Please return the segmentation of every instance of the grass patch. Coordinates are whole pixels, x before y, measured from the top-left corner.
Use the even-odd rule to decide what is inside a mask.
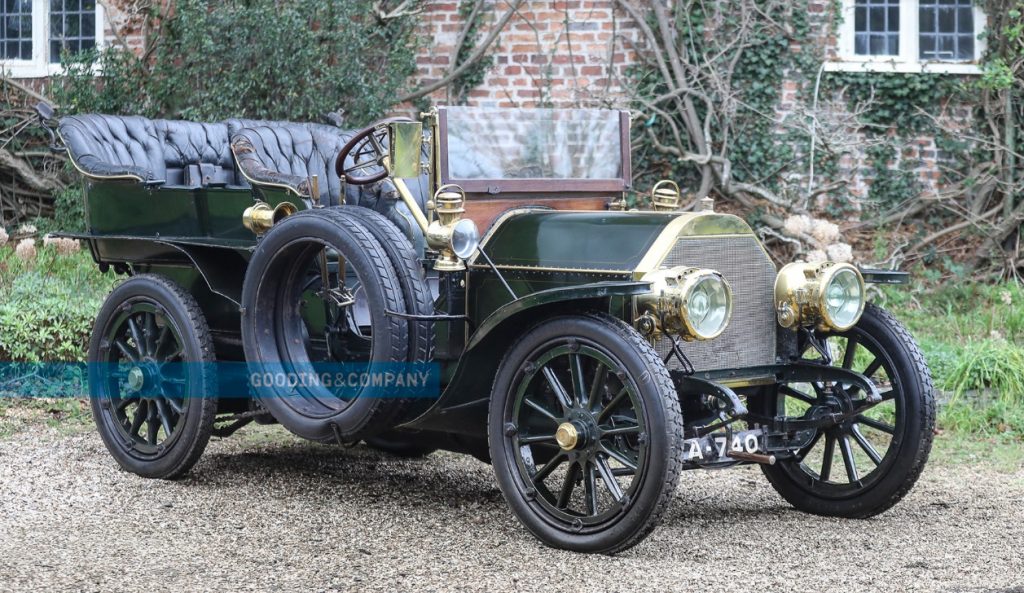
[[[886,288],[882,293],[883,304],[904,322],[918,341],[932,372],[936,387],[941,391],[939,421],[940,428],[1024,441],[1024,333],[1024,288],[1014,282],[1000,285],[963,284],[946,286],[925,292]]]
[[[67,432],[76,432],[91,425],[92,419],[88,401],[74,398],[7,397],[0,396],[0,439],[7,438],[31,426],[43,424]]]

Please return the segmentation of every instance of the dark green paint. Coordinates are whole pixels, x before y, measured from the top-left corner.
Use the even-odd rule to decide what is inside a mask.
[[[533,266],[547,268],[572,268],[633,271],[663,229],[676,217],[677,213],[643,212],[616,212],[528,211],[513,216],[503,222],[486,241],[483,247],[497,266]]]

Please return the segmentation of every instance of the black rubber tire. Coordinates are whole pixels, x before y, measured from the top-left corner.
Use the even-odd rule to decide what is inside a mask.
[[[494,383],[489,411],[488,432],[490,453],[498,484],[512,511],[527,529],[548,546],[581,552],[614,554],[638,544],[656,527],[669,507],[677,486],[682,464],[683,421],[677,394],[666,367],[653,348],[632,328],[620,320],[603,313],[585,315],[561,316],[542,321],[524,334],[511,348],[502,361]],[[640,394],[648,436],[648,452],[642,480],[635,494],[616,519],[597,529],[579,534],[572,524],[558,522],[542,508],[536,497],[527,493],[528,488],[517,467],[510,435],[506,435],[505,424],[509,421],[514,398],[510,392],[533,353],[565,338],[575,338],[581,344],[598,349],[621,365],[621,369],[634,384]]]
[[[369,228],[373,224],[346,213],[344,206],[304,211],[288,217],[274,226],[260,241],[250,261],[243,284],[242,301],[242,342],[251,372],[257,373],[269,368],[263,361],[302,361],[285,350],[290,342],[280,332],[299,321],[297,308],[280,302],[307,280],[304,267],[295,263],[311,253],[312,239],[328,244],[344,256],[348,266],[358,274],[368,302],[374,336],[370,359],[378,363],[405,363],[410,351],[408,320],[385,314],[387,310],[406,311],[400,277],[387,251]],[[355,441],[393,427],[408,403],[402,397],[358,397],[338,409],[331,406],[339,401],[324,388],[306,387],[301,398],[288,394],[289,389],[260,385],[254,388],[256,396],[280,424],[298,436],[317,441]]]
[[[839,332],[833,335],[845,336],[853,332],[862,332],[875,340],[889,358],[882,364],[896,375],[890,379],[899,381],[899,390],[905,422],[900,434],[894,435],[891,447],[899,447],[895,451],[887,452],[886,459],[892,454],[892,461],[882,460],[887,464],[883,474],[871,486],[843,499],[817,495],[793,461],[781,462],[774,466],[761,465],[763,472],[779,494],[797,509],[817,515],[850,518],[867,518],[886,511],[902,499],[911,489],[919,477],[927,461],[934,437],[935,409],[934,389],[930,372],[918,345],[905,327],[892,314],[877,306],[868,303],[859,322],[848,332]],[[768,397],[766,409],[774,410],[776,405],[774,397]]]
[[[353,217],[363,222],[368,230],[378,241],[385,250],[397,273],[406,307],[405,313],[419,315],[430,315],[434,313],[434,305],[433,298],[418,256],[409,240],[393,222],[378,212],[359,206],[341,206],[336,209],[345,215]],[[431,360],[434,346],[433,325],[432,321],[408,319],[407,321],[409,340],[409,348],[407,360],[411,362],[427,362]]]
[[[408,458],[422,458],[434,453],[439,448],[425,444],[422,440],[401,431],[391,430],[369,438],[365,439],[365,443],[371,448],[380,451],[399,457]]]
[[[107,328],[124,305],[136,302],[152,303],[162,308],[182,339],[182,361],[202,363],[188,366],[188,387],[190,393],[200,396],[184,399],[183,424],[157,454],[145,455],[129,443],[114,424],[117,420],[112,416],[111,401],[101,396],[105,391],[100,382],[107,378],[100,364],[90,364],[89,376],[91,409],[98,431],[107,449],[122,468],[143,477],[167,479],[179,478],[188,472],[200,458],[213,431],[217,407],[215,395],[216,379],[214,346],[206,320],[194,298],[176,283],[159,275],[144,274],[132,277],[118,286],[108,295],[97,316],[89,345],[88,359],[90,363],[104,363],[107,352],[113,347],[105,340]]]

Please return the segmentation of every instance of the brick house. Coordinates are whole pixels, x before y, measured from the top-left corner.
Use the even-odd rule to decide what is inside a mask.
[[[627,71],[637,61],[634,47],[641,35],[635,23],[615,8],[612,0],[529,0],[516,12],[489,51],[493,61],[480,84],[465,95],[466,104],[499,107],[624,105],[628,103]],[[809,0],[810,40],[823,50],[822,71],[929,72],[952,76],[971,76],[978,73],[977,62],[985,48],[979,35],[985,27],[985,14],[969,0],[837,0]],[[129,0],[0,0],[0,66],[14,78],[28,80],[36,89],[45,85],[45,77],[59,69],[60,48],[79,50],[116,42],[133,47],[142,47],[135,3]],[[463,20],[459,5],[470,0],[422,0],[419,15],[422,34],[431,40],[428,50],[418,57],[417,83],[426,84],[441,78],[450,70]],[[926,191],[936,191],[940,165],[933,137],[908,138],[900,158],[911,159]],[[814,81],[792,75],[783,81],[775,116],[781,123],[800,108],[799,92]],[[853,195],[864,195],[870,180],[862,155],[854,153],[840,164],[852,181],[850,188]],[[954,126],[969,120],[969,109],[962,106],[935,105],[935,116]],[[508,9],[506,0],[488,0],[483,9],[486,22],[492,22]],[[445,89],[429,96],[437,103],[449,100]]]

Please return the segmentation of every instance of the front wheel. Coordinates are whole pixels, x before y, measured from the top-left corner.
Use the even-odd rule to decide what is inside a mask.
[[[931,449],[935,419],[934,393],[930,373],[916,343],[905,328],[890,313],[869,303],[857,325],[844,332],[819,334],[835,364],[861,373],[874,382],[883,399],[881,403],[833,427],[821,430],[795,458],[762,468],[773,487],[797,509],[820,515],[865,519],[887,510],[908,493],[923,469]],[[844,400],[822,390],[820,384],[781,386],[764,401],[767,412],[790,416],[811,415],[824,406],[835,412],[843,412]],[[856,389],[846,386],[850,399],[861,396]]]
[[[667,508],[674,493],[681,468],[683,428],[679,402],[667,370],[652,347],[626,324],[606,315],[556,317],[536,325],[515,344],[501,363],[493,388],[489,416],[489,445],[498,484],[513,512],[532,533],[549,546],[583,552],[615,553],[635,545],[653,530]]]

